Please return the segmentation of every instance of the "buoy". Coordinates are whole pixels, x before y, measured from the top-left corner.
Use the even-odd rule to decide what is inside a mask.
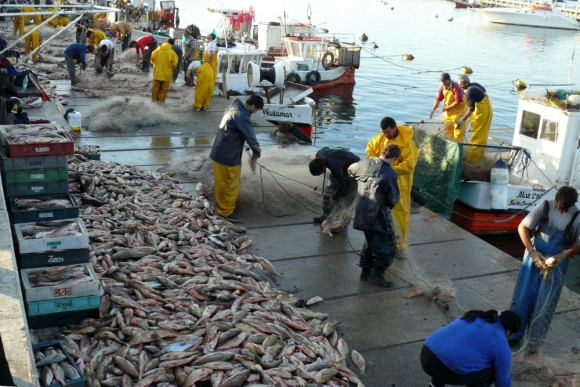
[[[470,67],[464,66],[463,69],[463,74],[472,74],[473,72],[473,71]]]
[[[414,60],[414,56],[410,54],[405,54],[404,56],[406,61],[410,61]]]
[[[508,203],[508,192],[509,170],[503,159],[500,158],[494,165],[491,170],[490,183],[490,207],[493,212],[501,212],[507,209]]]
[[[522,91],[526,89],[527,87],[526,83],[518,79],[516,83],[515,84],[515,89],[518,91]]]

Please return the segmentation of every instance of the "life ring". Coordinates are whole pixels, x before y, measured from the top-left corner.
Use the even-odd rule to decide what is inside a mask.
[[[323,67],[323,68],[328,70],[334,63],[334,61],[335,57],[333,53],[329,51],[327,51],[322,58],[321,62]]]
[[[286,78],[286,82],[300,83],[301,82],[301,78],[300,75],[294,72],[292,72],[288,74]]]
[[[321,76],[319,72],[315,70],[313,70],[306,75],[306,80],[311,86],[315,86],[319,84],[321,79]]]

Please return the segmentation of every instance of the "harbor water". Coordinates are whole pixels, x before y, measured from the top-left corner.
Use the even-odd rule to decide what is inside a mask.
[[[390,115],[398,122],[413,122],[428,119],[442,71],[448,71],[454,80],[462,73],[462,66],[472,67],[471,81],[482,84],[487,90],[494,110],[492,128],[514,128],[518,101],[512,82],[519,78],[528,84],[567,84],[570,72],[572,84],[580,77],[580,60],[570,61],[580,34],[574,31],[556,30],[491,24],[475,10],[454,8],[454,3],[440,0],[369,0],[351,3],[328,0],[271,2],[263,0],[247,1],[206,1],[202,3],[185,0],[177,0],[182,26],[193,23],[199,26],[203,33],[212,31],[220,20],[220,16],[208,13],[207,8],[248,9],[250,5],[255,6],[256,22],[283,21],[285,12],[287,21],[308,22],[307,11],[310,5],[313,24],[329,30],[328,35],[350,33],[360,45],[359,37],[364,33],[370,38],[363,46],[361,65],[356,74],[356,83],[354,87],[317,92],[314,96],[317,102],[317,146],[339,146],[348,148],[360,155],[364,154],[366,143],[370,137],[378,132],[380,119]],[[405,53],[416,57],[412,62],[402,60]],[[512,135],[504,133],[502,140],[510,140]],[[375,50],[371,49],[373,41],[379,47]]]

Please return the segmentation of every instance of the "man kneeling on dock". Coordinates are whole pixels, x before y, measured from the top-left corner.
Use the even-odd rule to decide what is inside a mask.
[[[382,151],[378,158],[369,158],[353,164],[348,169],[349,175],[358,181],[358,195],[353,224],[353,228],[364,232],[365,240],[360,256],[360,261],[359,265],[362,269],[360,280],[369,280],[385,287],[392,287],[393,283],[384,277],[384,273],[394,260],[397,252],[397,240],[391,211],[399,201],[398,175],[392,168],[391,164],[400,157],[401,149],[397,144],[389,144]]]
[[[63,52],[69,76],[71,83],[71,87],[79,83],[79,79],[76,77],[75,68],[75,64],[81,64],[83,70],[85,70],[87,66],[86,63],[86,53],[90,50],[88,50],[86,45],[81,43],[73,43],[67,47],[67,49]]]

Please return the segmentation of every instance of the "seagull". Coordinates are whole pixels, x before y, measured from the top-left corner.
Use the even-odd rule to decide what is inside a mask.
[[[391,10],[394,10],[394,7],[391,7]]]
[[[374,41],[373,43],[372,41],[372,46],[373,50],[379,48]]]
[[[451,22],[452,20],[453,22],[453,17],[452,17],[449,19],[447,20]]]
[[[360,39],[362,42],[366,42],[368,41],[368,37],[364,32],[360,38]]]
[[[435,18],[438,18],[438,14],[437,15],[436,13]]]

